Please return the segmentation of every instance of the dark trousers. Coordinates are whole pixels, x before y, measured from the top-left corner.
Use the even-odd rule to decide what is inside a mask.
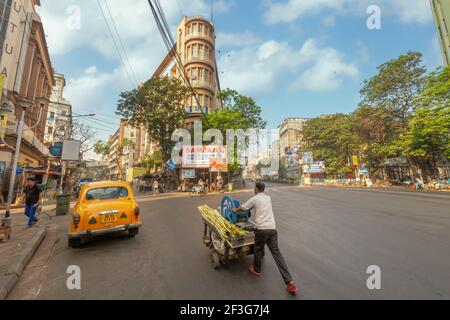
[[[25,214],[28,218],[28,225],[33,225],[33,224],[36,220],[35,214],[36,216],[36,212],[37,206],[36,208],[35,204],[30,204],[32,205],[26,205],[25,208]]]
[[[279,249],[278,244],[278,237],[277,230],[256,230],[255,233],[254,263],[255,271],[261,272],[261,263],[265,245],[267,245],[272,254],[273,257],[284,281],[287,284],[292,281],[292,277],[289,271],[286,263]]]

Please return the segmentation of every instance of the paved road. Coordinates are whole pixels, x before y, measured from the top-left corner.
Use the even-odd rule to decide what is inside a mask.
[[[278,222],[280,245],[292,273],[302,290],[297,297],[288,296],[275,265],[269,254],[263,263],[263,277],[257,278],[246,272],[252,257],[238,261],[226,269],[213,270],[210,265],[209,251],[202,243],[202,225],[196,206],[206,203],[214,207],[218,206],[221,196],[214,195],[203,198],[177,197],[167,199],[140,198],[144,224],[140,234],[134,240],[119,236],[109,237],[95,241],[79,249],[68,249],[64,237],[67,227],[60,228],[60,240],[47,266],[40,276],[37,299],[211,299],[394,299],[398,298],[417,299],[450,299],[450,195],[390,191],[329,188],[302,188],[271,185],[269,189]],[[79,265],[82,272],[82,291],[70,291],[66,289],[66,268],[70,265]],[[366,286],[368,265],[378,265],[381,269],[381,291],[369,291]],[[251,190],[234,195],[242,201],[252,195]],[[21,292],[15,292],[12,297],[19,298]]]

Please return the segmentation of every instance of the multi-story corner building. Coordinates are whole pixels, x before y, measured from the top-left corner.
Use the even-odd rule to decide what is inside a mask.
[[[300,177],[300,152],[302,151],[303,133],[303,129],[308,119],[296,118],[286,118],[279,127],[279,143],[280,157],[284,159],[285,163],[285,167],[284,171],[280,171],[282,178],[297,179]]]
[[[45,130],[44,143],[49,147],[55,142],[62,142],[65,140],[70,139],[72,123],[72,107],[69,101],[64,98],[63,95],[66,82],[65,81],[64,75],[56,73],[54,75],[55,82],[50,99],[50,102],[46,119],[46,126]]]
[[[197,100],[193,95],[188,98],[185,103],[186,115],[185,123],[186,127],[192,126],[194,122],[200,120],[202,113],[208,113],[215,109],[217,105],[216,95],[218,88],[216,71],[215,42],[215,37],[214,26],[208,19],[201,17],[184,17],[177,29],[177,43],[172,51],[176,51],[182,63],[182,69],[171,52],[167,55],[162,62],[153,75],[153,77],[167,76],[179,78],[185,82],[186,76],[197,94]]]
[[[109,137],[108,143],[112,152],[111,154],[102,160],[108,162],[108,167],[111,179],[117,179],[120,175],[120,171],[122,171],[122,179],[128,170],[140,165],[140,161],[147,155],[152,155],[156,149],[156,144],[151,141],[145,128],[136,128],[129,125],[124,121],[121,121],[119,128],[115,133]],[[124,147],[119,156],[117,153],[118,147],[127,140],[132,142]]]
[[[431,0],[431,5],[436,26],[439,40],[445,66],[450,66],[450,1],[446,0]]]
[[[283,123],[279,126],[280,156],[285,155],[287,151],[295,147],[301,147],[302,142],[303,138],[303,134],[302,134],[304,126],[308,119],[296,118],[288,118],[283,121]]]
[[[34,8],[40,5],[40,0],[0,0],[0,7],[0,61],[0,74],[4,80],[2,100],[0,104],[0,114],[6,121],[6,128],[0,151],[0,162],[1,174],[6,173],[11,166],[14,152],[12,147],[16,145],[16,126],[24,110],[26,110],[24,119],[25,123],[21,145],[19,163],[27,166],[36,167],[45,164],[49,149],[43,144],[45,132],[46,118],[52,88],[54,84],[53,70],[48,52],[46,38],[41,19]],[[4,181],[3,185],[9,185]]]

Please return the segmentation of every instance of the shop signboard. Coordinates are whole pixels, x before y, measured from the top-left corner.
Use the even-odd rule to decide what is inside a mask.
[[[210,172],[227,172],[228,170],[228,166],[225,158],[210,158]]]
[[[196,175],[196,170],[194,169],[182,169],[182,179],[195,179]]]
[[[183,151],[182,163],[184,168],[203,168],[208,169],[210,166],[210,159],[225,159],[223,160],[226,164],[227,154],[227,150],[226,146],[184,146]]]
[[[360,168],[359,170],[359,174],[362,175],[369,175],[369,171],[368,168]]]
[[[306,173],[324,173],[325,171],[325,167],[323,163],[317,163],[309,165],[304,166],[304,167],[303,171]]]

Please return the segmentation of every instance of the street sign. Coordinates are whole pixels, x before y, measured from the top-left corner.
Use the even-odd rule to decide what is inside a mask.
[[[62,153],[63,145],[63,143],[57,142],[59,143],[54,143],[51,148],[50,153],[52,156],[57,157],[61,157]]]
[[[70,161],[79,161],[80,157],[81,141],[71,140],[65,140],[63,144],[61,159],[63,160]]]

